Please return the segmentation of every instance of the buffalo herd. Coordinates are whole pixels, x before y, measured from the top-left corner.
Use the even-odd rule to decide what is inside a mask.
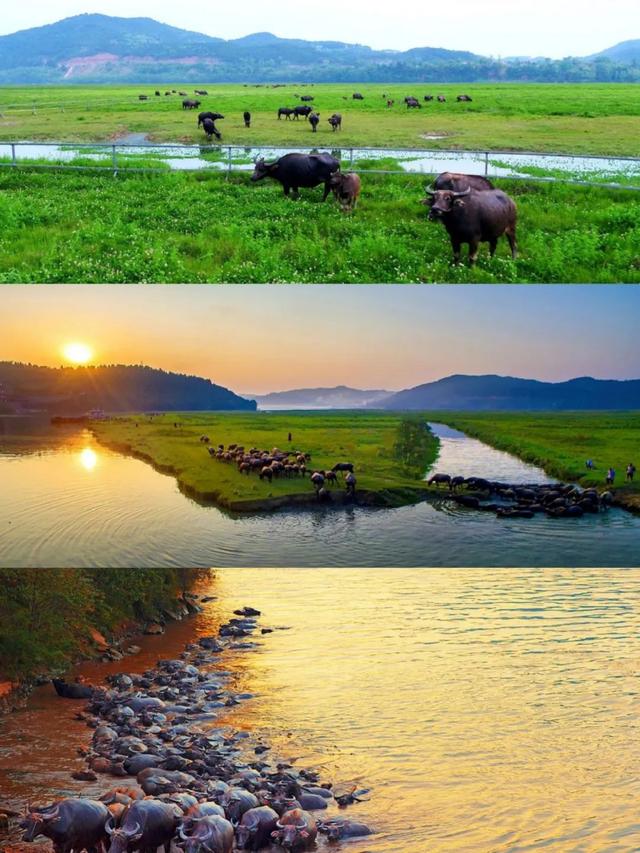
[[[213,460],[235,466],[239,474],[249,476],[255,474],[262,481],[272,482],[277,479],[306,478],[307,473],[319,501],[329,497],[328,489],[338,483],[338,474],[342,474],[347,496],[355,498],[356,480],[353,462],[338,462],[329,469],[314,469],[309,466],[311,454],[300,450],[284,451],[276,447],[270,449],[248,448],[238,443],[212,445],[208,436],[201,435],[199,441],[207,446],[207,452]]]
[[[231,707],[252,697],[231,687],[234,675],[220,668],[227,654],[235,661],[241,651],[255,647],[254,633],[270,634],[273,628],[258,628],[259,610],[243,606],[213,634],[189,643],[176,659],[162,659],[142,673],[117,672],[107,677],[105,686],[86,685],[88,704],[75,715],[93,730],[90,748],[82,750],[88,769],[73,776],[96,783],[99,774],[115,778],[108,789],[92,797],[59,796],[57,800],[28,805],[20,821],[24,843],[43,837],[53,842],[54,853],[155,853],[160,848],[195,853],[231,853],[236,850],[311,850],[323,835],[330,841],[371,835],[374,830],[363,822],[340,816],[338,810],[361,802],[368,791],[323,780],[316,770],[295,767],[267,755],[272,748],[262,738],[231,729],[224,717]],[[189,596],[190,613],[202,608]]]

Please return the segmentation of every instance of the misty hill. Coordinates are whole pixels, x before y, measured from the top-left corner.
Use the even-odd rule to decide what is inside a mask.
[[[0,362],[0,412],[43,411],[57,414],[76,415],[97,408],[110,412],[135,411],[256,410],[255,401],[244,399],[229,390],[201,377],[172,373],[150,367],[115,365],[92,367],[71,367],[51,368],[12,362]]]
[[[462,375],[453,375],[434,382],[424,384],[397,393],[382,402],[379,407],[386,409],[453,410],[535,410],[540,411],[563,410],[609,410],[640,409],[640,380],[617,381],[613,380],[598,380],[588,377],[577,378],[565,382],[553,383],[493,375],[474,376]]]
[[[245,82],[249,83],[306,81],[313,82],[469,82],[485,80],[629,80],[640,80],[640,70],[632,64],[635,54],[623,46],[637,44],[628,41],[593,57],[558,60],[522,58],[501,61],[470,52],[433,47],[417,47],[406,51],[374,50],[368,46],[337,41],[313,41],[281,38],[271,33],[254,33],[238,39],[226,40],[170,26],[148,18],[125,18],[99,14],[81,14],[53,23],[0,37],[0,83],[115,82]]]
[[[640,62],[640,39],[623,41],[588,58],[593,60],[606,59],[621,63],[636,63]]]
[[[309,408],[346,409],[357,408],[372,405],[390,396],[391,392],[382,390],[363,390],[351,388],[343,385],[330,388],[295,389],[282,392],[274,392],[264,395],[256,395],[255,398],[260,408]]]

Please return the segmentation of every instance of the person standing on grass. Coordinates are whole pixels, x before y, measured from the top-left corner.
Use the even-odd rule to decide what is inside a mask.
[[[291,442],[292,440],[292,434],[290,431],[288,434],[288,442]]]
[[[592,459],[587,459],[585,464],[586,464],[587,471],[588,470],[593,470],[594,468],[594,464]]]
[[[636,469],[635,465],[631,461],[626,468],[626,477],[627,481],[632,482]]]
[[[608,485],[612,485],[614,484],[615,474],[615,469],[612,468],[614,467],[610,467],[607,472],[606,479],[606,484]]]

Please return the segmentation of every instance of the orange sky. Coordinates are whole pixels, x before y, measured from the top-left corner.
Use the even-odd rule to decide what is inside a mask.
[[[0,360],[16,360],[56,366],[62,363],[61,348],[68,341],[81,341],[95,348],[95,363],[143,363],[169,370],[205,376],[240,393],[260,393],[291,388],[346,384],[356,387],[400,389],[455,373],[498,373],[556,381],[580,375],[613,378],[640,377],[640,343],[635,320],[640,314],[640,288],[618,286],[566,286],[318,285],[3,285],[0,319]]]

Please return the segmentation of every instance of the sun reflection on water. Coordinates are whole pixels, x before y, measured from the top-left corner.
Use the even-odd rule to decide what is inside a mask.
[[[79,455],[79,460],[82,467],[87,471],[91,472],[96,468],[98,461],[98,455],[92,448],[84,448]]]

